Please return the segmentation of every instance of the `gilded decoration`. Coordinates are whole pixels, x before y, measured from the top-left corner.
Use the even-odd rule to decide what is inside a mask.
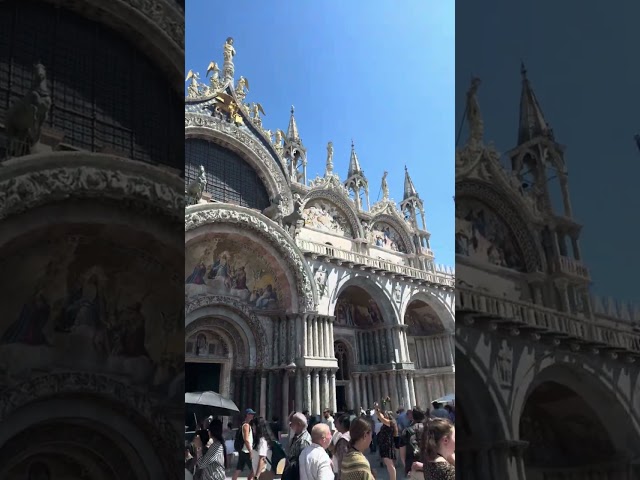
[[[288,235],[278,225],[252,210],[237,207],[225,206],[218,204],[211,204],[204,206],[188,207],[185,217],[185,231],[189,232],[209,223],[220,223],[233,224],[258,234],[273,246],[281,254],[283,259],[290,268],[296,279],[296,287],[298,298],[297,310],[301,312],[310,312],[315,311],[317,304],[317,295],[312,278],[312,274],[301,252]],[[292,305],[293,310],[296,306]]]
[[[185,294],[190,297],[200,295],[222,295],[234,297],[259,310],[285,310],[290,307],[291,297],[286,276],[276,262],[266,250],[255,242],[239,236],[223,235],[203,240],[189,246],[186,252],[185,265]]]
[[[514,236],[504,221],[494,212],[481,202],[468,199],[464,199],[456,202],[456,254],[468,257],[502,267],[522,271],[526,270],[522,254]]]
[[[328,201],[323,199],[313,199],[306,202],[303,214],[306,227],[315,228],[330,233],[351,238],[354,236],[349,223],[340,210],[335,205]]]

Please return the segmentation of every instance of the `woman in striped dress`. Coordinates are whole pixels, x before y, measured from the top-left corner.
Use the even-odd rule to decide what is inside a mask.
[[[194,476],[194,480],[225,480],[225,467],[226,455],[222,431],[222,423],[219,419],[214,419],[209,426],[211,441],[203,455],[198,458]]]

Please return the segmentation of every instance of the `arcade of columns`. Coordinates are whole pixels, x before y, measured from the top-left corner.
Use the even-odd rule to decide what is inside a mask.
[[[337,411],[336,390],[337,362],[334,351],[334,317],[310,314],[306,315],[277,316],[272,318],[272,342],[267,353],[269,368],[237,369],[232,372],[232,384],[230,389],[240,408],[253,407],[262,416],[268,417],[277,416],[285,420],[292,410],[308,410],[312,414],[318,415],[326,408]],[[370,407],[373,403],[389,395],[393,406],[411,406],[428,402],[431,394],[428,384],[429,377],[434,377],[433,367],[453,365],[452,335],[414,338],[417,356],[415,369],[409,355],[406,325],[394,325],[389,327],[366,331],[356,330],[352,339],[356,347],[353,354],[358,360],[354,366],[350,361],[349,376],[339,383],[345,387],[345,398],[348,408]],[[341,337],[338,342],[347,342]]]

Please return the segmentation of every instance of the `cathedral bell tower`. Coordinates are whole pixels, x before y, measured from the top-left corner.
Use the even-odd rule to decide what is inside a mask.
[[[522,87],[520,102],[517,147],[509,152],[512,170],[520,185],[521,193],[528,199],[531,206],[543,220],[543,225],[538,232],[544,255],[546,271],[554,281],[541,290],[551,304],[557,305],[558,309],[575,314],[591,316],[588,290],[590,278],[587,268],[582,264],[580,248],[578,242],[582,226],[573,219],[568,184],[568,172],[564,157],[564,147],[555,141],[554,134],[543,114],[528,77],[526,67],[521,64]]]
[[[363,192],[366,201],[367,209],[368,211],[370,208],[369,197],[368,182],[360,165],[355,149],[353,141],[351,142],[351,152],[347,179],[344,184],[348,191],[353,194],[353,197],[357,210],[363,210],[361,196]]]
[[[287,131],[284,139],[283,156],[285,160],[290,178],[292,182],[307,184],[307,151],[303,144],[299,134],[297,125],[294,114],[294,107],[292,104],[290,119]]]

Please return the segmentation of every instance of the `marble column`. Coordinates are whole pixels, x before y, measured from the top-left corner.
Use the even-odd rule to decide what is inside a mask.
[[[352,376],[351,385],[354,398],[354,403],[352,406],[357,415],[360,413],[357,410],[360,406],[362,402],[360,392],[360,373],[352,373],[351,378]]]
[[[311,320],[307,314],[304,320],[304,339],[305,351],[304,353],[305,357],[312,357],[312,350],[311,341],[312,337],[311,330]]]
[[[319,324],[317,317],[314,317],[313,322],[313,345],[314,357],[319,357],[320,355],[319,344]]]
[[[392,402],[393,408],[395,411],[399,406],[399,398],[397,384],[397,379],[396,372],[390,372],[389,376],[390,390],[390,394]]]
[[[337,410],[336,382],[335,371],[331,370],[329,374],[329,404],[331,409],[334,414]]]
[[[304,401],[302,410],[306,410],[311,411],[312,409],[312,391],[311,370],[307,368],[303,370],[304,378]]]
[[[391,358],[391,363],[395,363],[399,361],[396,347],[396,343],[394,337],[393,330],[394,329],[390,328],[387,331],[387,335],[390,346]]]
[[[359,355],[358,363],[361,365],[365,365],[364,341],[364,335],[362,332],[358,332],[357,335],[357,343]]]
[[[373,381],[373,374],[369,374],[367,377],[368,394],[370,401],[368,406],[372,406],[375,401],[379,401],[376,396]]]
[[[384,360],[382,356],[383,351],[381,343],[381,332],[382,331],[378,330],[374,333],[375,337],[376,357],[376,363],[379,364],[384,363]]]
[[[279,358],[280,344],[282,340],[280,337],[280,324],[279,326],[280,321],[279,317],[272,317],[273,327],[273,346],[272,353],[272,365],[279,365],[280,363]]]
[[[297,411],[303,411],[303,368],[296,368],[295,395],[295,402],[294,409]]]
[[[409,389],[410,393],[411,405],[412,408],[417,405],[417,401],[415,391],[414,379],[414,375],[410,373],[409,378]]]
[[[360,377],[361,395],[362,407],[366,409],[367,408],[369,407],[369,401],[367,393],[366,382],[366,375],[368,374],[362,374]]]
[[[284,419],[288,418],[289,413],[289,388],[290,384],[289,377],[289,373],[288,369],[283,371],[282,380],[282,418]]]
[[[320,372],[320,380],[319,378],[320,386],[320,408],[319,413],[322,413],[325,409],[329,407],[328,402],[328,387],[327,372],[324,368]]]
[[[375,373],[373,376],[374,387],[375,397],[376,401],[380,402],[383,397],[383,394],[381,390],[380,379],[380,373]]]
[[[325,324],[324,320],[321,318],[318,320],[319,324],[319,335],[318,339],[319,351],[319,357],[324,358],[325,356]]]
[[[234,392],[232,400],[237,404],[241,402],[241,372],[238,370],[234,370],[233,373],[234,384],[234,388],[233,390]]]
[[[355,400],[353,382],[353,374],[352,376],[352,380],[349,381],[346,386],[346,393],[347,409],[354,409],[355,407]]]
[[[334,333],[334,318],[331,318],[328,320],[329,324],[329,336],[330,354],[330,358],[334,358],[335,356],[335,349],[334,344],[335,346]]]
[[[256,406],[254,403],[255,376],[255,370],[248,370],[246,373],[246,383],[247,387],[246,402],[246,408],[251,408],[255,410]]]
[[[314,369],[312,374],[313,378],[313,382],[312,401],[313,406],[310,413],[313,415],[320,415],[320,392],[319,375],[319,371],[316,369]]]
[[[267,373],[265,371],[261,371],[260,374],[260,415],[264,418],[268,418],[266,410],[267,400],[266,396],[267,382],[267,376],[266,378]]]
[[[411,408],[412,406],[410,390],[409,386],[408,373],[403,371],[402,376],[403,390],[404,400],[403,405],[407,410]]]

